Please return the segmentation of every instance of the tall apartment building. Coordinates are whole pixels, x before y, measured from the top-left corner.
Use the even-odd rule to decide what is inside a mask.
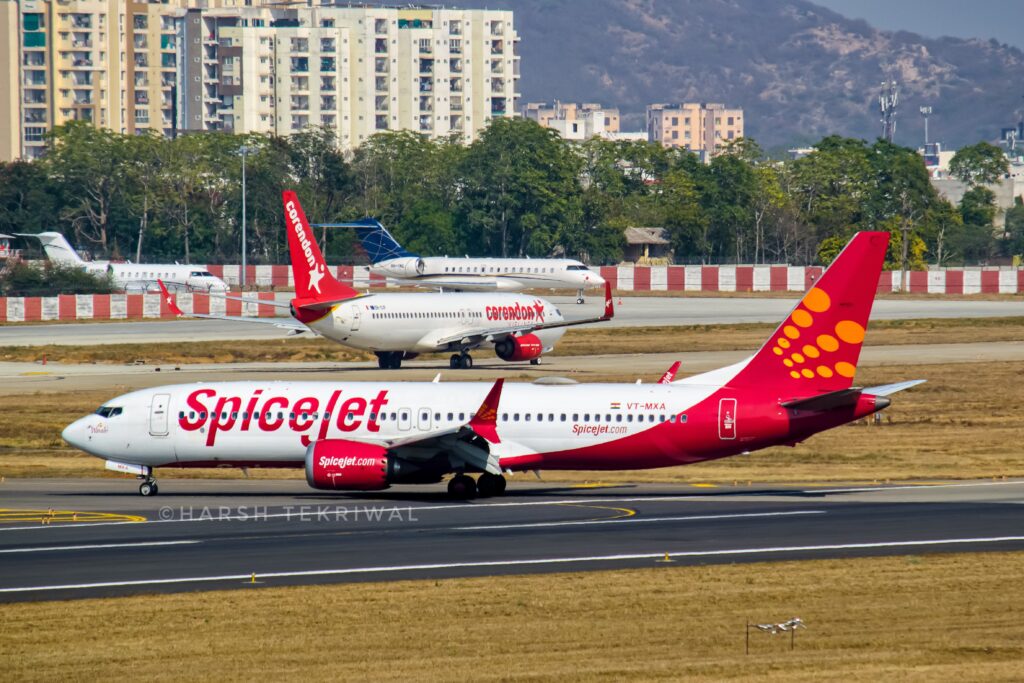
[[[523,109],[523,116],[536,121],[542,126],[556,130],[562,138],[575,140],[581,140],[596,136],[611,137],[618,133],[620,128],[620,114],[618,108],[605,108],[595,103],[564,103],[556,101],[553,106],[543,103],[528,103]]]
[[[654,104],[647,106],[647,132],[649,141],[658,142],[666,147],[681,147],[694,152],[706,159],[714,156],[719,149],[730,141],[744,136],[743,110],[726,108],[722,103],[684,103],[678,105]]]
[[[43,151],[43,136],[52,126],[80,118],[125,134],[154,130],[169,136],[192,131],[218,130],[286,135],[310,125],[336,128],[342,148],[355,147],[382,130],[414,130],[436,138],[454,134],[467,143],[493,117],[514,115],[519,71],[512,12],[415,7],[330,6],[304,2],[291,4],[258,0],[0,0],[0,33],[16,39],[0,47],[0,86],[14,84],[0,94],[0,160],[38,157]]]

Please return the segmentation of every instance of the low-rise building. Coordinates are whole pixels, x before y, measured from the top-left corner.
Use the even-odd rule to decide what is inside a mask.
[[[728,108],[719,103],[683,103],[678,105],[666,104],[652,104],[647,107],[647,126],[648,140],[670,148],[682,148],[696,153],[705,159],[710,159],[725,145],[744,136],[744,118],[742,109]]]
[[[564,103],[557,101],[552,106],[545,103],[528,103],[523,109],[523,116],[536,121],[542,126],[556,130],[562,138],[572,140],[583,140],[598,136],[610,138],[619,132],[620,114],[618,108],[607,108],[595,103]]]

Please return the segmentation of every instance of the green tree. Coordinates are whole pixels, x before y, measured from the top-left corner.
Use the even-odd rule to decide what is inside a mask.
[[[950,175],[972,186],[997,183],[1009,172],[1009,161],[1001,148],[986,142],[980,142],[974,145],[961,148],[955,153],[949,164]]]
[[[43,165],[24,161],[15,161],[7,164],[0,163],[0,232],[9,233],[35,233],[55,229],[58,223],[61,200],[58,194],[59,190],[52,181]]]
[[[563,233],[578,230],[580,217],[580,159],[554,131],[542,127],[532,120],[499,118],[492,121],[468,150],[461,165],[462,200],[459,215],[462,231],[467,243],[481,246],[485,252],[503,256],[548,255],[560,244]]]
[[[990,189],[979,185],[968,190],[961,200],[959,207],[963,225],[956,248],[967,263],[984,261],[991,257],[994,245],[993,224],[997,211],[994,194]]]
[[[1009,256],[1013,256],[1024,257],[1024,205],[1020,197],[1016,197],[1014,206],[1006,211],[1005,222],[1005,229],[1006,235],[1003,246],[1004,255]]]

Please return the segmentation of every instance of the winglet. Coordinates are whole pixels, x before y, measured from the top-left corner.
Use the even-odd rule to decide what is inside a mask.
[[[614,309],[611,284],[606,281],[605,286],[605,302],[604,315],[602,316],[602,320],[611,320],[614,316]]]
[[[495,444],[500,443],[500,439],[497,433],[497,411],[504,380],[500,378],[495,382],[487,396],[470,422],[469,427],[477,434],[489,442]]]
[[[158,279],[157,281],[161,291],[162,297],[168,308],[175,316],[183,316],[186,314],[177,306],[175,298],[168,290],[162,280]]]
[[[681,362],[676,360],[658,381],[659,384],[669,384],[673,382],[676,375],[681,366]]]

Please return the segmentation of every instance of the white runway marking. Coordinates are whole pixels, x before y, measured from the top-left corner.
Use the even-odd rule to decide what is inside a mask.
[[[1020,485],[1024,483],[1018,479],[1013,481],[954,483],[944,484],[900,485],[883,485],[867,487],[840,488],[828,489],[808,489],[801,493],[827,493],[866,492],[896,490],[925,490],[943,488],[959,488],[989,486]]]
[[[381,574],[445,569],[506,568],[565,564],[628,561],[664,558],[665,552],[592,556],[423,564],[273,572],[254,572],[261,579]],[[774,547],[672,552],[666,553],[672,557],[703,557],[782,554],[786,553],[827,551],[981,544],[1008,542],[1024,542],[1024,536],[1005,536],[999,537],[964,538],[800,546],[778,546]],[[228,575],[120,581],[0,588],[0,593],[15,593],[119,587],[150,586],[231,581],[249,581],[254,573]]]
[[[66,551],[121,548],[167,546],[197,544],[201,542],[197,540],[181,540],[177,541],[147,542],[108,544],[100,544],[22,548],[0,549],[0,553],[21,553]]]
[[[806,510],[802,511],[789,511],[754,513],[743,513],[712,515],[677,516],[669,517],[632,517],[613,519],[511,524],[453,527],[455,531],[483,530],[496,530],[576,526],[616,524],[630,524],[654,522],[720,520],[746,518],[769,517],[826,514],[825,510]]]

